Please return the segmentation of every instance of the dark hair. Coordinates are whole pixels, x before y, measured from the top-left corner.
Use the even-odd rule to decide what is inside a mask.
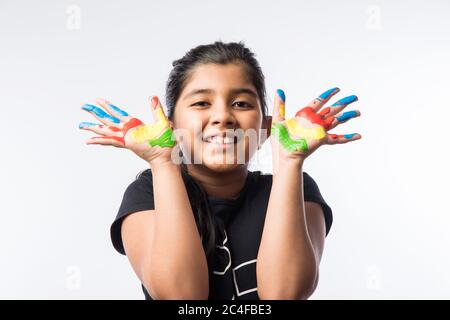
[[[175,60],[166,85],[166,105],[168,109],[168,119],[173,120],[176,102],[187,83],[188,79],[195,67],[203,64],[210,63],[225,65],[231,63],[242,63],[246,68],[250,80],[256,88],[260,101],[263,116],[267,116],[266,94],[264,76],[258,62],[255,58],[253,53],[245,46],[243,42],[235,43],[237,42],[224,43],[221,41],[217,41],[212,44],[204,45],[200,45],[187,52],[181,59]],[[182,174],[194,214],[197,227],[201,236],[204,249],[208,259],[211,257],[216,245],[216,229],[214,221],[214,217],[206,193],[200,184],[191,176],[188,173],[186,165],[182,162]]]

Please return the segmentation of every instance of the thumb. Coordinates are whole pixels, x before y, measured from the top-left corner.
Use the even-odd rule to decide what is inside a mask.
[[[151,108],[152,113],[155,123],[163,122],[168,124],[169,123],[167,118],[165,114],[161,104],[160,101],[157,96],[154,96],[150,98]]]
[[[275,97],[273,114],[272,118],[273,122],[280,122],[284,120],[285,118],[285,101],[286,99],[284,91],[280,89],[277,89]]]

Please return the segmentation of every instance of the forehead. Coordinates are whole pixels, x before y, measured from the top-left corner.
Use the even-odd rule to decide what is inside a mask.
[[[239,87],[249,87],[254,89],[254,87],[243,64],[239,63],[231,63],[224,65],[209,63],[200,65],[194,68],[188,79],[182,95],[183,95],[189,92],[193,89],[204,88],[210,88],[216,91],[225,91],[228,89]]]

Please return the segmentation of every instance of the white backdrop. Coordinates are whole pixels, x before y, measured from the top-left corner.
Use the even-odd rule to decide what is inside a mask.
[[[95,120],[79,108],[85,103],[93,103],[96,97],[107,98],[134,115],[149,121],[151,117],[147,100],[150,95],[164,96],[165,83],[173,61],[195,46],[216,41],[244,41],[256,54],[266,76],[270,111],[275,90],[283,87],[287,96],[287,115],[292,116],[298,108],[328,88],[339,85],[341,92],[337,98],[356,93],[360,100],[349,109],[358,108],[363,116],[333,130],[340,133],[360,132],[364,139],[346,145],[322,147],[308,159],[304,168],[316,181],[334,213],[334,223],[327,240],[321,267],[321,278],[313,299],[450,298],[449,211],[446,199],[449,179],[447,142],[450,107],[448,100],[450,65],[450,1],[368,1],[216,1],[34,1],[0,0],[0,89],[3,137],[1,159],[0,298],[49,299],[144,299],[139,284],[126,258],[114,251],[109,238],[109,227],[116,214],[126,187],[147,164],[127,150],[84,145],[90,133],[78,130],[78,122]],[[270,161],[261,161],[252,167],[270,173]],[[259,156],[268,157],[270,150],[267,143]]]

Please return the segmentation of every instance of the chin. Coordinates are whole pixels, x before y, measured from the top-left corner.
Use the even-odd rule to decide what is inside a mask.
[[[238,161],[238,157],[237,157],[236,153],[227,156],[225,152],[204,152],[202,159],[202,164],[207,168],[213,171],[218,172],[227,172],[232,171],[244,165],[246,165],[246,161]]]
[[[250,145],[247,136],[246,139],[242,141],[235,143],[237,142],[231,144],[203,143],[201,152],[202,156],[202,162],[205,166],[210,167],[215,167],[222,168],[225,170],[228,168],[232,169],[238,167],[248,164],[250,157],[254,154],[256,150],[256,146]]]
[[[210,163],[207,161],[203,162],[203,166],[210,170],[215,172],[222,173],[230,172],[243,167],[247,165],[245,164],[241,164],[233,163],[235,164],[223,163],[218,163],[216,162]]]
[[[238,155],[238,146],[236,145],[228,150],[223,150],[211,148],[205,148],[202,157],[202,165],[210,170],[217,172],[227,172],[235,170],[239,168],[246,167],[248,163],[248,152],[244,145],[239,146],[242,151]]]

